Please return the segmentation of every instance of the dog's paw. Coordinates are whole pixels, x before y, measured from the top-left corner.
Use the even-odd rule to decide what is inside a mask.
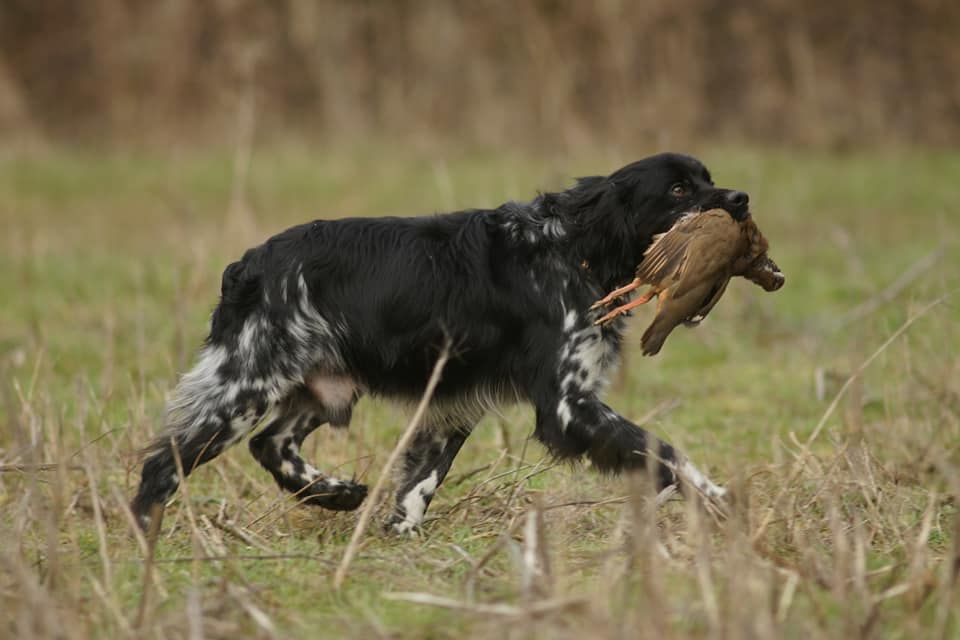
[[[362,504],[368,493],[368,486],[351,481],[343,481],[330,479],[315,483],[310,487],[309,492],[305,497],[305,503],[336,511],[351,511],[356,509]]]
[[[423,536],[423,531],[419,523],[413,522],[400,514],[393,514],[384,524],[384,530],[387,534],[400,537],[411,538],[419,538]]]
[[[708,510],[722,519],[730,516],[733,503],[733,495],[727,488],[720,486],[716,486],[710,491],[704,494],[702,498]]]

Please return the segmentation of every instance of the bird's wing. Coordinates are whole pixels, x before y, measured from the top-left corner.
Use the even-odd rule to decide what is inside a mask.
[[[643,259],[637,269],[636,276],[645,283],[655,285],[665,283],[683,272],[687,255],[687,247],[703,223],[703,213],[685,214],[666,232],[654,236],[652,244],[645,251]]]
[[[685,215],[666,232],[655,237],[654,241],[644,254],[644,258],[637,270],[637,277],[646,283],[664,286],[676,283],[672,296],[680,297],[703,278],[710,277],[729,265],[732,254],[736,249],[740,235],[739,224],[724,210],[712,210],[707,212]]]

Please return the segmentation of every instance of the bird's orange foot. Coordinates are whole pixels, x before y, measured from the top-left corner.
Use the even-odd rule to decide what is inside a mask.
[[[591,310],[608,306],[614,302],[618,298],[638,288],[643,283],[638,279],[634,279],[632,282],[624,286],[613,291],[603,298],[594,303],[590,308]]]
[[[628,303],[617,307],[599,319],[595,321],[594,325],[603,325],[609,322],[615,318],[626,313],[630,310],[648,302],[658,294],[653,288],[647,293]]]

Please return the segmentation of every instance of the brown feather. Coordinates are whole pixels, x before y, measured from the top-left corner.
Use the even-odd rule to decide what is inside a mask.
[[[641,338],[644,355],[656,354],[674,328],[681,323],[694,324],[707,315],[721,298],[732,276],[744,276],[769,291],[777,290],[784,282],[783,274],[767,255],[768,243],[750,216],[739,222],[721,208],[682,216],[667,232],[655,236],[636,272],[636,283],[648,284],[658,299],[656,316]],[[597,322],[604,323],[635,306],[636,302],[620,306]],[[612,300],[604,299],[601,303],[608,304]]]
[[[682,296],[700,280],[707,278],[729,266],[731,253],[741,239],[740,225],[724,210],[712,210],[705,212],[685,215],[668,231],[658,236],[644,254],[644,258],[637,270],[636,275],[642,282],[662,288],[674,285],[674,297]]]
[[[644,258],[637,270],[637,276],[649,284],[658,284],[669,279],[675,279],[685,271],[686,261],[690,256],[690,244],[701,244],[696,240],[705,234],[710,235],[727,226],[721,218],[711,212],[688,214],[682,218],[667,232],[655,236],[654,241],[644,254]],[[727,212],[722,212],[723,217],[732,220]]]

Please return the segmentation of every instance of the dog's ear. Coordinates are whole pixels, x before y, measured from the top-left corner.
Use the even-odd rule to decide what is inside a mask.
[[[576,219],[585,213],[593,210],[602,197],[606,194],[609,189],[608,179],[603,176],[588,176],[576,178],[576,184],[571,188],[563,192],[552,194],[547,194],[547,204],[550,214],[569,219]]]
[[[570,225],[572,245],[576,254],[590,264],[592,273],[606,286],[611,286],[633,271],[640,258],[636,238],[637,233],[635,216],[631,215],[630,196],[632,192],[627,183],[608,176],[591,176],[578,179],[576,185],[564,192],[553,194],[547,204],[551,213],[561,216]]]
[[[574,219],[577,225],[584,229],[591,229],[607,240],[611,235],[621,238],[631,234],[633,230],[630,226],[631,218],[630,190],[621,182],[608,177],[579,178],[577,185],[568,192],[571,196],[568,205],[568,211]]]

